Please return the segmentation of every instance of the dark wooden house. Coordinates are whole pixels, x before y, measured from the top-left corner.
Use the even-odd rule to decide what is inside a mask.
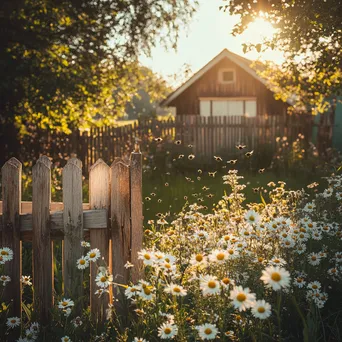
[[[225,49],[214,58],[187,81],[167,97],[162,103],[163,106],[175,108],[176,116],[182,115],[221,116],[245,116],[249,117],[262,116],[285,115],[288,104],[274,99],[273,92],[268,88],[265,80],[261,78],[251,66],[251,61]]]

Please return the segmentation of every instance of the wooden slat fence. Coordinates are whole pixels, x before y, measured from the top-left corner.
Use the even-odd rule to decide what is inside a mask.
[[[312,129],[316,125],[319,129],[319,137],[326,137],[330,135],[322,132],[330,132],[332,126],[325,120],[315,124],[313,115],[304,114],[300,115],[258,116],[254,118],[250,118],[243,116],[205,117],[197,115],[186,115],[161,121],[154,119],[140,119],[129,125],[118,127],[93,127],[83,132],[76,130],[70,135],[58,132],[53,133],[45,132],[34,132],[30,140],[23,142],[21,154],[25,157],[29,156],[31,160],[36,160],[41,155],[47,155],[55,161],[59,161],[63,167],[66,159],[73,155],[81,160],[83,167],[83,174],[88,174],[91,166],[100,158],[112,163],[118,156],[128,161],[130,152],[134,147],[134,141],[138,139],[144,151],[148,152],[149,146],[154,137],[162,137],[166,140],[180,139],[185,145],[192,144],[195,155],[207,157],[223,152],[228,153],[233,150],[238,143],[246,144],[249,149],[257,149],[259,145],[269,144],[275,147],[275,141],[278,136],[286,136],[289,141],[294,141],[301,132],[307,141],[311,141]],[[330,143],[320,141],[320,146],[327,147]]]
[[[54,303],[53,274],[53,241],[63,239],[62,267],[63,271],[64,295],[74,300],[76,312],[80,312],[84,305],[82,298],[88,295],[92,315],[99,322],[103,322],[108,305],[112,300],[112,295],[105,294],[100,297],[93,295],[96,289],[95,278],[98,273],[98,267],[93,263],[90,273],[90,294],[82,293],[83,272],[76,268],[76,261],[85,253],[81,247],[81,240],[90,239],[91,247],[100,249],[103,260],[114,277],[114,281],[126,285],[130,280],[137,281],[141,276],[141,268],[137,258],[137,253],[142,247],[143,222],[142,203],[142,159],[137,144],[128,162],[118,157],[110,167],[100,158],[90,169],[90,187],[89,203],[82,203],[82,164],[79,159],[70,158],[63,170],[63,203],[51,203],[51,163],[49,157],[41,156],[33,167],[32,202],[21,202],[22,164],[13,157],[2,166],[2,200],[0,204],[0,246],[11,248],[14,252],[13,260],[5,264],[5,272],[13,279],[4,294],[4,300],[12,303],[10,309],[12,315],[21,316],[21,266],[22,262],[21,247],[22,241],[32,241],[34,298],[34,307],[38,317],[43,324],[48,323]],[[129,270],[123,267],[128,260],[136,266]]]

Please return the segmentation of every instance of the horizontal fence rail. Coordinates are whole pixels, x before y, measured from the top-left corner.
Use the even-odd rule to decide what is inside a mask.
[[[76,267],[77,260],[84,254],[80,243],[85,239],[89,240],[92,248],[99,248],[102,260],[116,281],[126,285],[130,280],[137,281],[141,276],[141,268],[137,258],[137,252],[142,248],[143,228],[142,197],[142,156],[137,145],[129,160],[118,158],[109,166],[101,158],[90,168],[89,203],[83,203],[82,194],[82,164],[79,159],[70,158],[63,169],[63,203],[51,203],[51,163],[49,157],[41,156],[33,167],[32,178],[32,202],[21,202],[22,165],[17,159],[13,158],[6,162],[1,169],[2,177],[2,200],[0,204],[0,246],[12,248],[15,258],[5,264],[5,271],[12,280],[8,291],[4,293],[4,301],[11,303],[10,310],[12,315],[21,316],[21,278],[22,266],[21,243],[25,241],[32,241],[32,253],[33,269],[32,276],[34,288],[34,308],[37,316],[43,324],[48,324],[51,314],[51,310],[54,305],[54,292],[53,241],[63,239],[62,263],[64,296],[75,300],[75,310],[80,313],[85,304],[83,298],[88,296],[92,316],[98,322],[103,322],[108,304],[112,302],[112,293],[104,294],[99,298],[95,293],[96,287],[95,279],[99,272],[98,266],[92,262],[90,273],[90,294],[83,293],[83,272]],[[135,266],[128,271],[124,266],[128,260]]]

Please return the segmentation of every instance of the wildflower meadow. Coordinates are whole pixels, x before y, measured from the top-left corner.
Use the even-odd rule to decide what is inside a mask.
[[[99,272],[96,277],[96,295],[102,296],[105,292],[115,296],[106,310],[107,316],[104,323],[96,327],[86,307],[80,317],[73,312],[79,298],[56,297],[52,323],[46,328],[35,320],[32,305],[24,301],[33,290],[30,276],[22,276],[24,311],[22,317],[10,317],[6,314],[11,303],[2,303],[1,314],[1,336],[8,336],[12,331],[21,330],[18,342],[31,341],[130,341],[141,342],[166,340],[181,341],[341,341],[342,257],[341,237],[342,207],[342,176],[339,171],[321,180],[326,186],[319,192],[315,181],[299,191],[288,190],[284,181],[271,182],[260,193],[260,201],[256,203],[246,203],[244,177],[232,168],[223,176],[222,184],[227,185],[229,190],[215,205],[211,212],[205,211],[202,203],[185,204],[181,212],[173,214],[161,214],[154,220],[149,220],[144,229],[144,247],[138,254],[142,264],[143,278],[136,283],[120,284],[102,261],[100,250],[91,246],[86,240],[82,242],[83,253],[74,266],[80,272],[87,272],[92,264],[97,263]],[[13,259],[13,252],[4,245],[0,250],[0,267]],[[2,272],[0,278],[2,290],[7,286],[11,286],[11,279]],[[125,268],[139,267],[127,261]]]

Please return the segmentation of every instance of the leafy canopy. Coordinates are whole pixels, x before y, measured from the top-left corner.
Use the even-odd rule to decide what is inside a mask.
[[[284,52],[286,60],[280,68],[269,62],[263,76],[267,77],[277,91],[279,97],[284,100],[296,94],[300,96],[295,98],[297,106],[309,105],[312,110],[318,112],[322,112],[327,108],[326,98],[342,94],[341,80],[342,54],[342,1],[336,0],[230,0],[228,4],[224,4],[221,9],[228,11],[233,15],[240,15],[240,21],[233,29],[233,35],[241,34],[252,21],[261,16],[265,17],[277,30],[273,38],[266,40],[261,44],[250,44],[244,46],[245,51],[255,48],[259,51],[265,51],[270,48],[279,50]]]
[[[0,37],[1,41],[0,58],[0,117],[2,123],[15,122],[24,134],[27,127],[46,128],[68,132],[74,126],[88,126],[96,115],[98,123],[111,123],[116,116],[123,113],[126,103],[144,84],[149,89],[155,91],[155,85],[162,81],[157,77],[153,77],[139,66],[137,58],[141,53],[149,54],[152,47],[159,41],[166,46],[176,47],[179,28],[189,21],[196,8],[197,0],[149,0],[143,1],[127,0],[3,0],[0,3]]]

